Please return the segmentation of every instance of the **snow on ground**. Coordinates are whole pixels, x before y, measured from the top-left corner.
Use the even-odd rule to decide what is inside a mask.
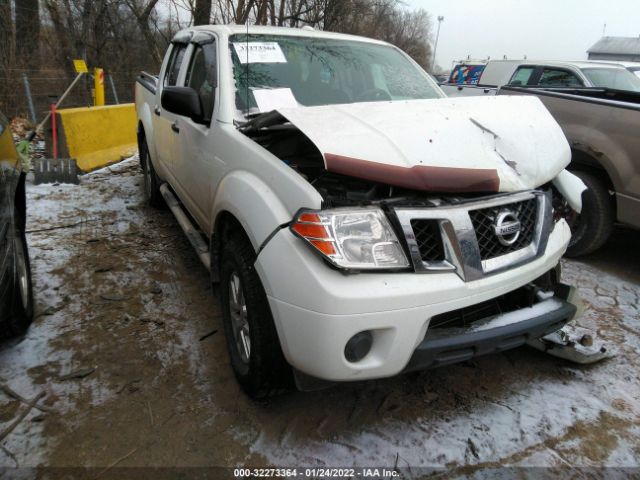
[[[229,367],[216,296],[212,296],[207,274],[168,211],[154,211],[142,204],[142,179],[136,157],[82,177],[81,185],[28,185],[29,237],[38,317],[25,336],[0,345],[0,379],[29,399],[42,389],[52,413],[32,412],[0,446],[0,466],[34,466],[40,464],[66,466],[198,466],[362,466],[413,467],[408,476],[420,476],[426,467],[447,468],[449,476],[493,476],[484,470],[504,466],[637,466],[640,455],[640,311],[640,273],[639,232],[619,229],[605,250],[582,261],[563,261],[565,282],[578,286],[588,308],[579,324],[598,332],[616,356],[593,366],[577,366],[525,347],[461,364],[384,380],[343,385],[317,392],[296,392],[259,403],[248,400],[239,389]],[[13,419],[22,406],[0,394],[0,431]],[[64,379],[71,372],[79,378]]]

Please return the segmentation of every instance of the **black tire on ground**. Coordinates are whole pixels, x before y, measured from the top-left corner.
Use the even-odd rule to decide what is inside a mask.
[[[25,331],[32,322],[34,307],[30,262],[25,234],[18,225],[23,225],[17,212],[16,214],[15,223],[11,225],[7,238],[8,247],[12,252],[10,257],[6,279],[6,283],[0,286],[0,337],[5,338],[17,335]]]
[[[583,180],[588,189],[583,193],[583,205],[581,214],[578,216],[572,229],[572,237],[566,253],[566,257],[576,257],[592,253],[603,245],[608,239],[612,231],[615,214],[614,204],[606,186],[594,175],[580,171],[575,171],[574,174]]]
[[[221,258],[221,280],[219,288],[225,334],[231,364],[237,379],[244,391],[254,399],[264,398],[290,388],[293,384],[291,369],[284,358],[264,289],[254,268],[255,252],[244,232],[235,230],[229,234],[223,244]],[[247,349],[241,331],[249,341]],[[246,324],[249,330],[243,329],[241,324]]]
[[[145,139],[142,139],[139,148],[139,152],[141,160],[144,180],[144,191],[146,203],[155,208],[165,208],[166,204],[160,190],[160,181],[154,169]]]

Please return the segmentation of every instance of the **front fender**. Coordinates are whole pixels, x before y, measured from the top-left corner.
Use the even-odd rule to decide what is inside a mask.
[[[227,212],[233,215],[241,224],[256,251],[269,236],[278,226],[288,222],[292,219],[292,215],[285,207],[276,194],[268,185],[255,175],[246,171],[234,171],[223,178],[217,190],[210,224],[214,230],[221,213]]]
[[[583,181],[578,177],[567,170],[563,170],[554,178],[552,182],[559,192],[565,198],[572,209],[579,213],[582,211],[582,194],[587,188]]]

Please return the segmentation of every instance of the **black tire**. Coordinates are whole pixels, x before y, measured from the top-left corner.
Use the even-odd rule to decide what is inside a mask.
[[[19,226],[23,224],[17,212],[7,236],[7,247],[11,252],[5,277],[8,281],[4,285],[0,285],[0,337],[7,338],[23,333],[32,322],[34,309],[32,281],[31,275],[30,262],[25,234]]]
[[[144,183],[144,190],[145,200],[151,207],[163,209],[167,206],[160,191],[160,180],[157,175],[154,168],[145,139],[142,139],[139,149],[143,173]]]
[[[234,231],[227,235],[222,248],[220,282],[219,288],[225,334],[231,364],[238,382],[246,393],[254,399],[264,398],[287,389],[292,385],[291,369],[284,358],[265,292],[254,266],[255,253],[244,232]],[[242,310],[248,327],[248,335],[244,329],[245,337],[249,338],[248,358],[244,359],[238,337],[234,332],[233,309],[236,313]],[[233,283],[235,279],[239,280],[238,288],[243,296],[244,309],[232,307]]]
[[[582,197],[583,201],[582,212],[578,215],[572,228],[572,237],[566,253],[566,257],[577,257],[591,253],[601,247],[608,239],[612,231],[615,214],[614,209],[614,204],[606,186],[594,175],[580,171],[573,172],[588,186]]]

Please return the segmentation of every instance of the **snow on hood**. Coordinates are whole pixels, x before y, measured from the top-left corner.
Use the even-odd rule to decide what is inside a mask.
[[[492,96],[349,104],[313,107],[285,108],[277,110],[307,136],[323,154],[326,170],[374,181],[412,189],[452,192],[510,192],[538,187],[556,177],[570,162],[570,147],[559,126],[537,97],[526,96]]]

